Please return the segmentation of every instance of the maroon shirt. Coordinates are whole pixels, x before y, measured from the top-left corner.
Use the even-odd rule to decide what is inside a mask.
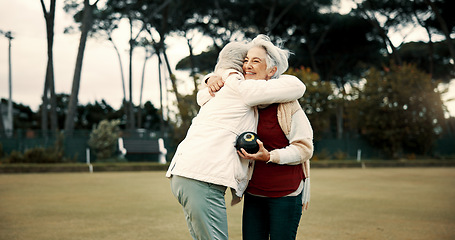
[[[300,183],[304,177],[301,164],[295,165],[281,165],[273,163],[268,163],[261,161],[256,161],[252,177],[247,188],[247,192],[255,195],[259,195],[269,197],[282,197],[290,194],[296,191]],[[273,104],[263,109],[259,109],[259,120],[257,133],[260,140],[264,143],[264,147],[269,151],[286,147],[289,143],[278,122],[277,113],[278,104]]]

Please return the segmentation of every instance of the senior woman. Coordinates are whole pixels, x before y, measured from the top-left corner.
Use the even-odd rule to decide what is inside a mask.
[[[259,120],[257,130],[259,139],[260,150],[255,154],[248,154],[243,148],[239,154],[244,159],[255,160],[253,175],[246,190],[244,202],[242,229],[243,240],[286,239],[295,239],[302,212],[308,206],[309,196],[309,161],[313,153],[313,132],[309,121],[297,100],[285,103],[277,103],[259,106]],[[282,73],[287,69],[289,52],[273,45],[266,36],[260,35],[253,40],[244,61],[243,68],[245,79],[272,79],[276,73]],[[217,86],[221,84],[208,83]],[[270,57],[276,55],[280,57]]]
[[[227,215],[224,196],[227,188],[233,189],[234,200],[238,200],[243,194],[251,174],[251,167],[250,160],[239,158],[234,145],[237,135],[245,131],[255,131],[257,123],[257,112],[255,106],[261,104],[269,104],[275,102],[286,102],[300,98],[306,89],[301,81],[293,76],[283,76],[279,79],[267,81],[255,80],[245,80],[242,73],[235,70],[242,71],[243,64],[242,62],[248,49],[245,44],[232,42],[226,45],[220,53],[216,68],[215,75],[221,75],[224,81],[224,87],[212,97],[209,93],[208,88],[202,89],[198,94],[198,103],[202,106],[198,114],[193,120],[185,138],[179,145],[166,174],[171,180],[171,190],[183,208],[189,231],[193,239],[228,239]]]

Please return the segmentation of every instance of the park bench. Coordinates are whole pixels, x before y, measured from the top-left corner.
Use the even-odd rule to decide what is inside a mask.
[[[160,163],[166,163],[166,158],[167,150],[164,145],[164,141],[162,138],[154,139],[148,139],[126,138],[119,138],[118,140],[119,150],[123,156],[130,160],[135,159],[139,159],[138,157],[146,158],[151,159],[156,159]]]

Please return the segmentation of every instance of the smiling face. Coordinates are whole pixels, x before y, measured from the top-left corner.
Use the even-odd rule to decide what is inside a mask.
[[[243,65],[243,70],[245,75],[245,79],[250,79],[259,80],[257,79],[267,80],[271,78],[275,73],[277,68],[275,67],[268,69],[267,62],[266,63],[267,54],[264,48],[260,47],[253,47],[248,51],[247,55],[244,60]]]

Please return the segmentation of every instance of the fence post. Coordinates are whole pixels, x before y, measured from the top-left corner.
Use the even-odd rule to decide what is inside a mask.
[[[90,149],[88,148],[86,148],[86,162],[89,167],[89,172],[92,173],[93,173],[93,167],[90,161]]]

